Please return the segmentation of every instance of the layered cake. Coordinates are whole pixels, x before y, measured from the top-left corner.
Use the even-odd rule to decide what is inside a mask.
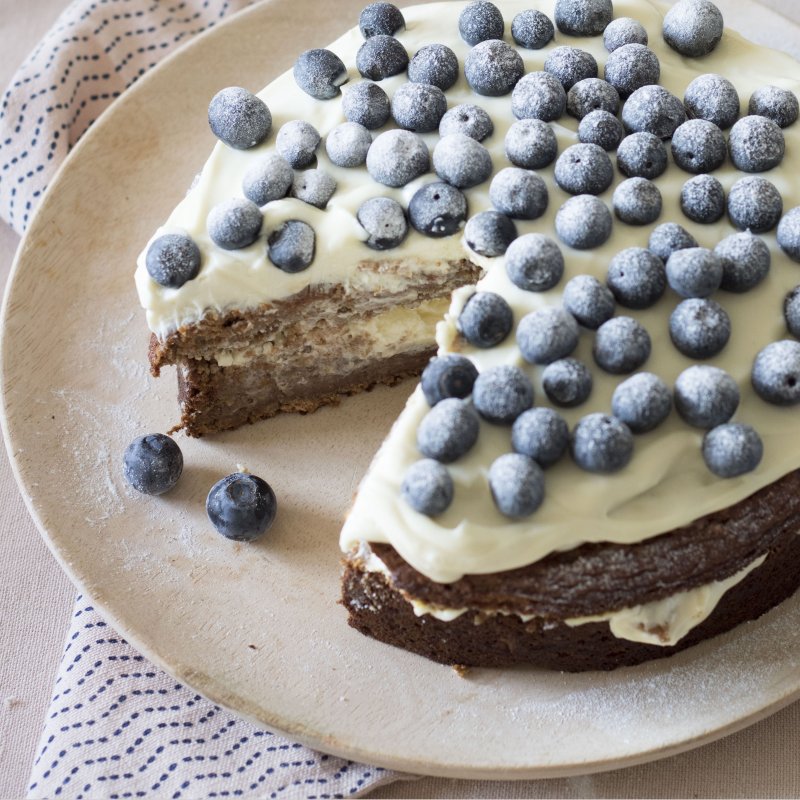
[[[288,410],[308,411],[350,392],[426,370],[364,479],[342,532],[344,602],[353,628],[446,664],[505,666],[521,662],[564,670],[607,669],[664,656],[759,616],[796,590],[800,424],[795,406],[800,400],[800,212],[797,62],[724,30],[719,10],[707,0],[683,0],[671,10],[641,0],[551,0],[427,4],[402,9],[380,2],[365,8],[359,25],[328,48],[302,53],[293,69],[255,97],[242,89],[225,89],[211,101],[208,120],[220,141],[191,191],[143,251],[136,283],[151,326],[151,367],[178,366],[181,426],[190,435],[204,435]]]

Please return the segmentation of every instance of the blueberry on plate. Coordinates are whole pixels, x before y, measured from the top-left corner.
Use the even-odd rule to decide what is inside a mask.
[[[710,471],[719,477],[730,478],[754,471],[763,457],[763,443],[755,429],[743,423],[728,423],[717,426],[705,434],[702,447],[703,458]]]
[[[447,110],[447,100],[442,90],[435,86],[427,84],[409,82],[398,88],[391,100],[391,111],[393,119],[399,127],[421,133],[429,133],[437,130],[441,120]]]
[[[507,453],[497,458],[490,467],[488,477],[490,489],[496,506],[501,513],[513,519],[523,519],[538,509],[544,498],[544,478],[541,468],[532,458],[516,453]]]
[[[551,126],[541,120],[533,119],[525,119],[518,121],[511,125],[504,140],[505,148],[505,153],[510,162],[516,166],[527,169],[540,169],[546,167],[555,160],[558,149],[558,144],[556,136]]]
[[[458,26],[461,37],[467,44],[474,46],[486,40],[498,40],[503,38],[504,30],[504,22],[502,14],[496,5],[485,0],[475,0],[464,7],[459,17]]]
[[[233,473],[220,480],[211,488],[206,501],[206,511],[209,519],[219,533],[229,539],[237,541],[252,541],[265,533],[273,524],[277,511],[277,502],[275,494],[270,485],[258,476],[242,473]]]
[[[567,97],[564,89],[559,80],[549,73],[544,71],[526,73],[515,85],[512,94],[512,112],[517,119],[539,119],[546,122],[556,120],[563,115],[566,107]]]
[[[682,55],[694,58],[705,56],[714,50],[721,40],[723,32],[723,16],[714,3],[709,0],[680,0],[667,11],[663,21],[662,34],[668,45]]]
[[[643,177],[651,180],[658,177],[665,171],[668,161],[667,150],[661,139],[653,134],[645,131],[641,131],[627,135],[620,143],[616,151],[617,164],[621,172],[628,177]]]
[[[368,235],[366,243],[370,248],[377,250],[384,250],[396,247],[403,241],[408,232],[408,224],[405,212],[401,205],[391,198],[383,197],[376,197],[365,201],[358,210],[357,219]]]
[[[633,309],[642,309],[649,308],[663,296],[667,285],[664,262],[650,250],[633,246],[619,252],[612,258],[607,275],[607,285],[616,300],[623,306]]]
[[[569,429],[565,420],[554,410],[544,406],[527,410],[517,418],[512,427],[512,446],[515,452],[531,457],[544,469],[559,461],[569,446]]]
[[[611,318],[597,329],[592,351],[596,363],[605,371],[612,374],[624,374],[632,372],[642,366],[650,356],[651,348],[651,339],[646,329],[636,320],[630,317],[620,316]]]
[[[569,246],[579,250],[591,249],[605,243],[611,235],[612,227],[612,217],[606,205],[596,196],[589,194],[584,194],[569,198],[561,207],[556,215],[555,224],[556,230],[560,239]]]
[[[270,261],[281,270],[288,273],[294,273],[302,271],[309,267],[313,261],[315,253],[315,233],[312,227],[302,220],[288,220],[281,225],[268,236],[268,256]]]
[[[367,154],[366,164],[368,172],[376,182],[392,187],[401,187],[428,171],[430,166],[430,155],[426,144],[418,134],[404,130],[389,130],[378,135],[373,141]]]
[[[783,209],[783,202],[780,193],[773,183],[760,176],[749,175],[737,180],[729,190],[727,202],[728,216],[735,227],[754,233],[763,233],[773,229],[780,221]]]
[[[423,455],[443,463],[451,463],[466,454],[476,442],[479,434],[480,424],[478,415],[470,403],[456,398],[446,398],[433,407],[422,420],[417,431],[417,447]]]
[[[213,133],[226,144],[236,149],[248,149],[256,146],[265,140],[272,128],[272,118],[269,108],[260,98],[242,87],[229,87],[219,91],[212,99],[208,111],[208,121]]]
[[[242,187],[244,196],[261,208],[268,203],[283,198],[287,195],[292,184],[294,175],[291,165],[280,155],[272,153],[252,163],[244,173]]]
[[[777,242],[780,248],[794,261],[800,261],[800,207],[795,207],[787,212],[780,221],[777,231]]]
[[[697,240],[680,225],[669,221],[654,228],[649,237],[648,246],[649,251],[656,256],[663,262],[667,261],[671,254],[677,250],[699,246]]]
[[[544,234],[530,233],[519,237],[510,244],[506,252],[505,265],[507,275],[514,285],[526,291],[541,292],[554,287],[562,278],[564,271],[564,259],[558,244]]]
[[[751,96],[748,107],[748,114],[763,116],[772,120],[782,128],[792,125],[798,118],[800,111],[800,105],[797,97],[792,91],[774,86],[765,86],[756,90]]]
[[[452,235],[460,231],[467,217],[467,201],[465,195],[459,189],[445,182],[435,182],[421,187],[412,197],[408,208],[409,218],[413,228],[424,235],[435,238],[439,238]]]
[[[383,126],[388,120],[390,116],[390,101],[385,91],[375,83],[370,81],[362,81],[355,84],[345,91],[342,102],[342,109],[345,116],[348,121],[360,124],[370,130],[374,130]]]
[[[242,249],[250,245],[258,238],[263,222],[263,216],[258,206],[251,201],[243,198],[234,198],[224,201],[212,208],[207,217],[207,227],[210,238],[219,247],[226,250]]]
[[[757,355],[752,368],[751,377],[753,386],[757,394],[765,401],[777,405],[788,406],[800,403],[800,342],[792,340],[781,340],[767,345]]]
[[[576,407],[586,401],[591,393],[593,385],[593,379],[591,371],[584,363],[574,358],[565,358],[549,363],[542,372],[542,383],[544,391],[548,398],[553,404],[563,407]]]
[[[555,76],[567,91],[578,82],[587,78],[596,78],[598,74],[597,62],[590,52],[571,46],[560,46],[553,49],[548,55],[544,63],[544,70]]]
[[[736,381],[724,370],[708,365],[694,365],[680,373],[675,383],[674,394],[675,407],[682,419],[690,425],[700,428],[710,429],[729,421],[738,407],[741,395]]]
[[[529,313],[519,323],[516,334],[516,340],[523,358],[530,364],[546,365],[570,355],[576,349],[580,335],[580,329],[574,317],[565,309],[552,306],[545,306]]]
[[[727,147],[724,136],[720,128],[713,123],[702,119],[690,119],[683,123],[675,130],[671,142],[671,148],[674,161],[682,169],[693,174],[708,173],[713,171],[722,165],[726,158]]]
[[[602,34],[607,26],[613,20],[613,7],[612,0],[556,0],[554,11],[554,19],[559,31],[564,34],[572,36],[596,36]]]
[[[436,516],[442,513],[451,505],[454,494],[454,485],[451,475],[444,465],[433,459],[422,459],[409,466],[405,473],[401,486],[401,495],[406,503],[416,511],[430,517]]]
[[[783,133],[780,127],[772,118],[756,115],[741,117],[732,127],[729,136],[729,147],[731,159],[736,167],[743,171],[752,173],[770,170],[782,161],[785,151],[785,142]]]
[[[721,284],[723,269],[720,259],[711,251],[705,248],[697,247],[681,249],[673,253],[666,262],[666,274],[669,285],[677,294],[684,298],[701,298],[710,296]]]
[[[730,318],[723,308],[716,302],[707,298],[690,298],[678,304],[670,316],[669,323],[670,338],[675,346],[682,354],[695,359],[704,359],[712,357],[722,351],[730,338],[731,330]]]
[[[635,43],[648,45],[648,34],[643,25],[635,19],[628,17],[620,17],[613,20],[608,24],[603,32],[603,42],[607,51],[612,52],[625,45]]]
[[[488,150],[481,144],[472,138],[462,133],[454,133],[440,139],[434,148],[432,161],[435,172],[444,181],[460,189],[470,188],[487,180],[492,172],[492,160]]]
[[[431,359],[423,371],[421,377],[421,388],[428,404],[432,407],[444,399],[453,397],[463,399],[469,396],[472,392],[478,373],[477,369],[472,361],[464,356],[456,354],[446,354]]]
[[[357,123],[347,121],[336,126],[330,131],[326,139],[326,151],[330,160],[334,165],[345,168],[353,168],[363,165],[366,161],[367,154],[372,143],[372,136],[366,127]]]
[[[302,120],[292,120],[285,123],[280,129],[276,137],[276,150],[289,164],[293,169],[300,169],[308,166],[314,162],[321,139],[319,132],[309,123]]]
[[[567,94],[567,112],[572,116],[580,120],[592,111],[603,110],[615,115],[619,112],[620,104],[620,98],[616,89],[608,82],[599,78],[586,78],[573,85]]]
[[[619,47],[609,54],[605,66],[604,77],[619,93],[621,97],[626,97],[644,85],[658,84],[660,76],[660,65],[659,60],[655,53],[644,44],[636,43],[629,43]]]
[[[714,73],[707,73],[694,78],[686,89],[684,97],[684,104],[690,118],[704,119],[713,123],[723,130],[732,126],[739,117],[740,109],[740,99],[737,91],[731,82],[722,76]]]
[[[336,190],[337,184],[334,178],[326,171],[319,169],[310,169],[295,174],[290,194],[294,198],[320,209],[324,209]]]
[[[535,172],[515,167],[506,167],[497,173],[490,184],[489,197],[494,207],[500,212],[514,219],[532,220],[541,217],[547,209],[548,203],[548,192],[546,182]]]
[[[646,372],[639,372],[617,385],[612,397],[612,411],[614,416],[626,424],[634,434],[640,434],[656,429],[666,418],[672,409],[672,396],[669,388],[657,375]]]
[[[149,274],[154,281],[160,285],[169,288],[178,288],[190,280],[196,277],[199,272],[201,264],[201,256],[200,251],[196,244],[188,235],[180,234],[164,234],[153,241],[148,248],[146,256],[146,267]]]
[[[542,12],[534,9],[527,9],[516,14],[512,21],[511,30],[512,37],[516,44],[527,49],[539,50],[549,43],[554,37],[554,25],[548,16]]]
[[[474,407],[483,419],[495,424],[509,425],[533,405],[534,390],[529,378],[519,367],[511,365],[500,365],[486,369],[479,374],[474,384],[472,396]]]
[[[614,315],[615,301],[612,292],[592,275],[582,274],[570,279],[563,290],[563,303],[566,310],[570,312],[581,325],[590,329],[595,330]]]
[[[727,291],[740,293],[748,291],[760,283],[769,272],[771,261],[770,249],[763,240],[749,231],[728,235],[714,247],[714,254],[720,259],[723,269],[721,288]]]
[[[459,73],[459,64],[457,56],[452,49],[442,44],[431,44],[423,46],[411,59],[408,68],[408,77],[411,82],[433,85],[446,92],[456,83]]]
[[[571,445],[573,459],[580,468],[593,473],[613,473],[623,468],[629,463],[633,453],[634,443],[632,432],[623,422],[612,416],[600,413],[592,413],[582,418],[577,424],[572,434]]]
[[[439,135],[443,137],[455,133],[461,133],[481,142],[493,133],[494,129],[493,123],[487,112],[479,106],[472,104],[461,104],[447,111],[442,118],[439,125]]]
[[[464,229],[464,239],[468,247],[476,254],[487,257],[497,257],[504,254],[513,240],[517,237],[517,230],[515,224],[508,216],[495,210],[486,210],[474,215],[468,220]]]
[[[377,35],[387,35],[392,36],[399,31],[405,28],[405,22],[402,12],[393,4],[386,2],[373,2],[366,6],[362,11],[359,18],[359,27],[364,39]]]
[[[465,60],[464,71],[469,86],[479,95],[495,97],[507,95],[514,87],[524,73],[524,63],[518,52],[508,44],[497,39],[491,39],[479,43],[469,52]]]
[[[606,151],[616,150],[624,137],[625,132],[621,122],[613,113],[602,109],[597,109],[586,114],[580,121],[578,129],[578,136],[581,143],[596,144]]]
[[[149,434],[137,438],[127,447],[123,456],[123,474],[128,484],[141,493],[153,495],[160,495],[172,489],[180,477],[183,469],[183,457],[180,448],[171,437],[161,434]]]
[[[614,176],[613,167],[608,155],[600,145],[588,143],[573,144],[562,152],[556,163],[554,173],[555,181],[560,188],[573,195],[598,195],[604,192],[612,183]]]
[[[627,99],[622,110],[622,120],[627,132],[648,132],[662,139],[669,139],[676,129],[687,119],[685,109],[681,100],[673,95],[660,85],[646,85],[634,91]]]
[[[356,54],[356,66],[362,77],[375,81],[380,81],[406,71],[409,61],[408,55],[402,44],[393,36],[382,34],[377,34],[365,40]]]
[[[501,296],[492,292],[478,291],[469,298],[458,318],[457,327],[462,336],[472,345],[479,348],[489,348],[500,344],[509,334],[513,326],[513,312],[507,301]]]
[[[313,49],[301,53],[294,65],[293,72],[294,78],[298,86],[305,92],[316,99],[323,100],[331,99],[338,95],[341,87],[348,79],[346,67],[339,57],[331,51],[326,49]]]
[[[680,199],[680,205],[683,212],[690,220],[703,224],[711,224],[718,221],[725,212],[725,195],[723,186],[717,178],[706,174],[694,176],[685,182],[681,190]]]
[[[632,225],[644,225],[652,223],[660,216],[662,208],[662,196],[656,184],[646,178],[638,177],[632,177],[619,183],[613,193],[612,202],[615,214],[622,222]]]

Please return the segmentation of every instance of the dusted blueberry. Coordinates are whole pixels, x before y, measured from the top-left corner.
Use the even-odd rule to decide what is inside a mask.
[[[613,20],[608,24],[603,33],[604,46],[608,52],[613,52],[624,45],[636,43],[637,44],[648,45],[648,33],[641,23],[631,17],[621,17]]]
[[[728,423],[716,427],[705,434],[702,447],[703,457],[709,470],[719,477],[726,478],[736,477],[755,470],[763,457],[763,444],[758,434],[751,426],[740,423]]]
[[[216,530],[226,538],[236,541],[252,541],[265,533],[273,524],[277,511],[277,502],[275,494],[270,485],[258,476],[242,473],[232,473],[214,484],[206,499],[206,514]]]
[[[611,0],[556,0],[554,12],[555,23],[561,33],[574,36],[595,36],[601,34],[613,18],[613,6]]]
[[[472,345],[479,348],[488,348],[496,346],[506,339],[513,326],[513,312],[507,301],[499,295],[492,292],[478,291],[469,298],[458,318],[457,327],[462,336]]]
[[[527,49],[539,50],[549,43],[554,37],[554,25],[548,16],[542,12],[534,9],[528,9],[520,12],[513,18],[511,29],[512,37],[516,44]]]
[[[569,429],[564,419],[553,409],[542,407],[528,410],[519,416],[512,426],[512,446],[515,452],[531,457],[544,469],[556,463],[563,456],[569,444]]]
[[[516,167],[508,167],[499,171],[493,178],[490,186],[489,197],[491,202],[498,211],[512,218],[531,220],[541,217],[547,209],[548,203],[548,191],[545,181],[536,173]]]
[[[302,271],[309,267],[313,261],[315,253],[315,233],[312,227],[302,220],[287,220],[268,236],[268,256],[270,261],[281,270],[288,273],[294,273]]]
[[[582,362],[573,358],[564,358],[551,363],[545,367],[542,373],[542,382],[545,393],[551,402],[562,407],[575,407],[586,401],[591,394],[593,381],[591,370]]]
[[[487,257],[496,257],[504,254],[510,244],[517,236],[517,231],[514,222],[506,215],[494,210],[486,210],[474,215],[467,221],[464,231],[465,242],[471,250],[479,255]]]
[[[456,133],[441,138],[435,146],[432,159],[435,172],[441,179],[458,188],[470,188],[487,180],[492,171],[492,161],[488,150],[480,143],[464,134]]]
[[[452,463],[467,453],[474,445],[478,437],[480,425],[477,413],[468,402],[455,398],[449,398],[441,401],[422,419],[417,431],[417,447],[423,455],[443,463]]]
[[[376,197],[366,201],[358,208],[357,219],[369,236],[365,243],[371,248],[377,250],[387,250],[398,246],[404,239],[408,231],[408,224],[405,212],[401,205],[391,198],[383,197]]]
[[[390,116],[390,101],[385,91],[375,83],[368,81],[363,81],[354,85],[345,92],[342,103],[343,112],[348,121],[360,124],[370,130],[374,130],[383,126],[388,120]]]
[[[583,417],[576,426],[572,435],[571,446],[573,458],[579,467],[592,473],[613,473],[623,468],[629,463],[633,453],[634,444],[632,432],[623,422],[611,416],[600,413],[594,413]]]
[[[668,162],[666,147],[660,138],[649,132],[642,131],[628,135],[622,140],[617,149],[617,163],[621,172],[628,177],[643,177],[651,180],[660,176],[665,170]]]
[[[553,306],[546,306],[527,314],[519,323],[516,335],[517,343],[524,359],[531,364],[546,365],[570,355],[576,348],[580,334],[578,323],[572,315],[564,309]]]
[[[336,126],[331,130],[326,139],[326,151],[329,158],[334,165],[346,168],[358,167],[365,163],[367,154],[372,143],[372,137],[368,129],[362,125],[352,122],[345,122]]]
[[[178,445],[171,437],[161,434],[149,434],[137,438],[128,445],[123,456],[123,474],[128,484],[141,493],[152,495],[160,495],[173,488],[182,474],[183,464],[183,455]]]
[[[684,298],[697,298],[708,297],[720,286],[723,272],[721,260],[710,250],[700,247],[678,249],[669,257],[666,263],[666,275],[669,286],[679,295]]]
[[[780,221],[777,231],[777,242],[781,249],[794,261],[800,261],[800,207],[795,207],[787,212]]]
[[[727,291],[740,293],[748,291],[760,283],[769,272],[771,260],[769,248],[764,241],[748,231],[729,235],[714,248],[715,255],[720,259],[723,269],[721,288]]]
[[[423,371],[421,378],[421,387],[428,404],[432,407],[444,399],[453,398],[463,399],[471,395],[478,372],[473,362],[464,356],[453,354],[445,354],[431,359]]]
[[[219,247],[226,250],[232,250],[241,249],[250,245],[258,238],[263,222],[263,218],[259,207],[249,200],[238,198],[233,198],[216,205],[207,216],[207,227],[210,238]]]
[[[673,252],[683,249],[697,247],[698,243],[694,237],[680,225],[676,223],[669,222],[660,225],[653,229],[649,238],[648,249],[665,263]]]
[[[503,515],[513,519],[521,519],[527,517],[538,509],[544,498],[544,477],[541,469],[537,463],[529,457],[515,453],[510,453],[498,457],[491,465],[488,475],[489,486],[496,506]]]
[[[700,359],[710,358],[722,351],[730,338],[731,326],[729,316],[719,304],[709,299],[692,298],[683,301],[676,307],[670,316],[669,329],[672,342],[681,353],[691,358]]]
[[[408,54],[403,46],[397,39],[390,35],[378,34],[365,40],[359,49],[356,56],[356,66],[362,77],[377,81],[402,73],[406,70],[409,62]]]
[[[733,225],[741,230],[749,230],[755,233],[761,233],[771,230],[779,223],[783,209],[783,201],[778,189],[769,181],[759,176],[748,176],[737,180],[730,189],[727,202],[728,215]]]
[[[577,275],[568,281],[563,291],[563,305],[582,326],[595,330],[613,316],[615,308],[614,297],[609,289],[594,277],[590,275]]]
[[[509,425],[533,405],[534,390],[529,378],[519,367],[510,365],[501,365],[484,370],[478,375],[473,387],[473,403],[480,416],[491,423]]]
[[[519,80],[512,92],[512,113],[519,119],[533,118],[548,121],[556,120],[563,114],[566,107],[566,93],[560,82],[548,72],[540,71],[528,73]]]
[[[719,43],[723,33],[723,17],[718,8],[709,0],[681,0],[669,9],[664,18],[662,30],[663,36],[668,45],[682,55],[695,58],[707,55],[714,50]]]
[[[599,110],[607,111],[613,115],[619,113],[620,103],[620,98],[616,89],[607,82],[599,78],[587,78],[578,82],[571,87],[567,95],[567,112],[580,120],[592,111]]]
[[[633,225],[643,225],[653,223],[660,215],[662,208],[662,199],[660,191],[654,183],[647,179],[639,177],[633,177],[625,180],[618,184],[613,194],[612,203],[616,216],[623,222]]]
[[[558,46],[551,51],[544,62],[544,70],[558,79],[562,84],[565,90],[568,90],[578,82],[587,78],[598,78],[598,69],[596,60],[589,52],[570,46]]]
[[[689,117],[703,119],[713,123],[723,130],[733,125],[739,117],[740,107],[739,95],[731,82],[722,76],[714,73],[707,73],[697,77],[688,85],[684,97],[684,104]]]
[[[546,167],[556,158],[558,145],[556,136],[551,126],[539,120],[528,119],[515,122],[509,129],[505,138],[505,153],[510,162],[516,166],[528,169],[540,169]]]
[[[648,360],[651,350],[651,342],[649,334],[639,322],[629,316],[612,317],[597,329],[593,347],[593,355],[596,363],[604,370],[612,374],[624,374],[632,372],[642,366]]]
[[[558,236],[568,245],[579,250],[590,249],[604,244],[611,235],[612,225],[612,217],[606,205],[598,198],[592,195],[579,195],[569,199],[564,203],[556,214],[555,225]]]
[[[731,129],[729,137],[729,147],[731,159],[736,167],[742,171],[751,173],[767,171],[781,163],[785,152],[785,142],[781,128],[773,120],[762,116],[752,115],[740,118]]]
[[[621,97],[627,97],[636,90],[644,86],[658,83],[660,76],[660,64],[658,58],[654,52],[644,44],[632,43],[621,46],[610,53],[605,65],[604,76],[606,81],[616,88]]]
[[[470,104],[461,104],[447,111],[442,118],[439,127],[439,133],[442,137],[456,133],[461,133],[480,142],[492,134],[494,130],[492,121],[487,112],[478,106]]]
[[[253,163],[244,173],[242,186],[244,196],[259,206],[263,206],[270,202],[281,199],[287,195],[293,181],[294,176],[292,168],[285,158],[273,153],[262,158]]]
[[[622,110],[622,120],[628,132],[648,132],[662,139],[669,139],[678,127],[686,121],[686,113],[681,100],[659,85],[646,85],[634,91],[626,101]]]
[[[767,345],[757,355],[753,365],[751,377],[753,386],[757,394],[765,401],[776,405],[787,406],[800,403],[800,342],[792,340],[781,340]]]
[[[645,309],[656,303],[663,295],[667,284],[664,264],[661,258],[650,250],[632,246],[621,251],[614,256],[608,269],[607,284],[615,299],[623,306],[633,309]]]
[[[614,174],[612,164],[607,154],[603,148],[595,144],[576,144],[569,147],[559,156],[555,166],[554,176],[557,184],[561,189],[574,195],[598,195],[605,191],[612,183]]]
[[[169,288],[178,288],[198,275],[201,264],[201,256],[200,251],[196,244],[188,235],[176,234],[165,234],[154,240],[148,248],[146,255],[146,267],[149,274],[154,281],[160,285]]]
[[[467,199],[460,190],[446,183],[437,182],[425,185],[414,194],[409,204],[408,212],[412,227],[419,232],[431,237],[438,238],[452,235],[460,230],[467,217]]]
[[[300,173],[296,173],[291,191],[291,196],[317,208],[324,209],[336,190],[337,186],[335,179],[328,173],[319,169],[311,169]]]
[[[348,79],[346,67],[339,57],[330,50],[322,49],[313,49],[304,52],[300,55],[295,63],[293,71],[294,78],[298,86],[305,92],[316,99],[323,100],[331,99],[340,93],[340,88]]]
[[[693,221],[704,224],[709,224],[719,221],[725,212],[725,196],[722,184],[714,177],[710,175],[698,175],[686,181],[681,190],[680,201],[681,209],[686,216]]]
[[[276,148],[278,152],[289,164],[293,169],[302,169],[312,164],[316,157],[316,151],[322,141],[319,133],[310,123],[300,120],[293,120],[284,124],[279,131],[276,138]]]
[[[797,97],[792,91],[774,86],[765,86],[756,90],[751,96],[748,107],[748,114],[753,115],[758,115],[772,119],[781,129],[790,126],[797,120],[800,109]]]
[[[696,174],[712,172],[724,163],[726,156],[726,142],[721,130],[714,123],[701,119],[690,119],[676,129],[671,140],[671,148],[674,161],[680,167],[686,171]]]
[[[619,384],[614,391],[612,398],[612,414],[627,425],[634,434],[649,432],[659,426],[668,416],[672,407],[672,397],[670,389],[656,374],[642,372],[634,375]]]
[[[219,91],[212,99],[208,109],[208,121],[214,135],[229,146],[238,149],[248,149],[256,146],[265,140],[269,134],[272,126],[272,115],[266,104],[254,94],[241,87],[229,87]]]
[[[505,266],[507,274],[512,283],[523,290],[536,292],[545,291],[557,285],[564,273],[564,259],[559,247],[552,239],[540,233],[531,233],[521,236],[512,242],[506,253]]]
[[[682,419],[690,425],[700,428],[709,429],[729,421],[739,406],[740,395],[737,383],[728,373],[719,368],[706,365],[694,365],[683,371],[676,380],[674,390],[675,407]]]
[[[485,0],[474,0],[463,9],[459,17],[459,33],[464,41],[473,46],[487,40],[498,40],[503,38],[504,30],[504,21],[500,10],[492,3]]]
[[[365,39],[378,35],[385,35],[392,36],[400,30],[405,29],[405,21],[401,11],[391,3],[383,2],[375,2],[368,5],[362,10],[359,20],[359,28]]]
[[[392,117],[399,127],[422,133],[436,131],[442,118],[447,110],[447,100],[442,90],[435,86],[419,83],[405,83],[395,93],[391,102],[391,109]]]
[[[616,150],[625,135],[624,129],[619,119],[611,113],[601,109],[590,112],[581,119],[578,129],[578,135],[580,143],[587,143],[596,144],[606,151]]]
[[[518,52],[511,46],[500,40],[490,39],[475,46],[467,55],[464,66],[465,76],[469,85],[477,94],[485,96],[502,96],[510,93],[524,73],[524,63]]]
[[[791,334],[797,338],[800,338],[800,286],[795,286],[787,295],[784,301],[784,316],[787,328]]]
[[[436,87],[443,91],[450,89],[457,81],[459,73],[459,64],[456,54],[448,47],[442,44],[430,44],[422,47],[409,62],[408,71],[409,80],[415,83],[428,84]]]
[[[433,459],[422,459],[412,464],[406,471],[401,486],[401,495],[406,503],[416,511],[430,517],[436,516],[444,512],[452,503],[454,492],[454,484],[449,472],[445,466]]]
[[[390,130],[377,135],[368,151],[366,163],[367,169],[372,178],[379,183],[392,187],[401,187],[428,171],[430,167],[430,156],[427,146],[420,136],[410,131],[400,130]]]

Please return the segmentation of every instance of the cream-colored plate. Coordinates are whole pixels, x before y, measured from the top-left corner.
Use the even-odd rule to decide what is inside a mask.
[[[747,725],[800,696],[800,597],[758,621],[667,661],[607,674],[566,675],[523,669],[501,671],[475,670],[462,679],[454,671],[362,637],[348,628],[338,597],[338,531],[357,483],[411,388],[381,389],[310,416],[288,416],[204,441],[181,440],[187,468],[177,490],[163,498],[145,498],[127,488],[120,474],[121,453],[132,437],[169,428],[176,418],[174,375],[153,382],[146,370],[147,333],[131,279],[136,253],[179,198],[213,143],[205,122],[207,99],[224,85],[241,84],[256,90],[289,65],[302,48],[322,46],[355,20],[363,0],[322,4],[317,0],[271,0],[229,21],[172,57],[119,100],[77,147],[48,192],[20,251],[6,298],[3,347],[4,429],[17,476],[30,510],[58,560],[116,628],[157,664],[211,699],[315,747],[351,758],[414,772],[463,777],[514,778],[566,775],[628,765],[677,752]],[[241,464],[272,483],[281,502],[277,523],[268,537],[255,545],[234,545],[217,535],[205,518],[204,499],[211,484]],[[758,32],[761,41],[771,41],[770,16],[765,13]],[[728,20],[744,19],[747,5],[738,1]]]

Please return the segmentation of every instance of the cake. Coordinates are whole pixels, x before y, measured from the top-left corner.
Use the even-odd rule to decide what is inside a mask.
[[[761,615],[797,589],[799,427],[794,419],[800,372],[794,305],[798,248],[797,188],[796,61],[721,29],[721,15],[708,0],[684,0],[670,13],[646,0],[613,3],[597,0],[547,0],[534,11],[522,0],[487,3],[435,3],[402,9],[376,3],[366,9],[359,26],[326,49],[302,54],[296,67],[259,94],[269,109],[267,132],[255,148],[219,143],[195,185],[141,255],[135,278],[151,329],[150,366],[177,365],[182,428],[189,435],[206,435],[285,411],[309,411],[342,395],[428,370],[365,475],[342,532],[343,602],[357,631],[450,665],[500,666],[524,663],[564,670],[608,669],[665,656]],[[325,144],[298,123],[292,143],[326,176],[295,171],[293,195],[264,202],[255,239],[226,250],[209,214],[237,196],[254,162],[280,151],[280,131],[294,121],[311,124]],[[369,78],[391,98],[392,119],[374,127],[360,157],[341,158],[333,131],[348,119]],[[170,234],[190,238],[199,251],[200,271],[175,289],[156,284],[146,262],[153,243]],[[547,410],[571,431],[569,452],[541,458],[511,436],[530,407]],[[410,216],[409,234],[375,248],[375,227],[361,210],[374,197],[393,199]],[[293,222],[305,222],[315,233],[312,252],[275,253]],[[532,155],[508,136],[512,123],[539,118],[521,129],[537,142]],[[396,129],[417,129],[395,147],[389,172],[382,147]],[[451,52],[458,63],[456,83],[436,91],[419,79],[450,82]],[[421,140],[432,153],[433,175],[418,164]],[[353,116],[365,123],[374,110],[366,100]],[[558,150],[542,158],[548,139],[554,132]],[[403,61],[436,44],[426,58]]]

